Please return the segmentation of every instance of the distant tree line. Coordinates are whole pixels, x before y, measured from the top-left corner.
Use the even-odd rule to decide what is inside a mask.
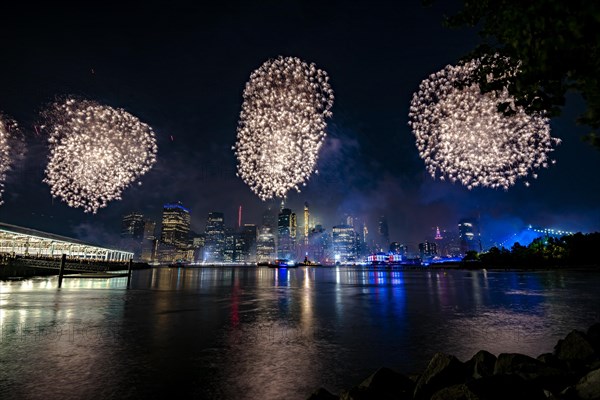
[[[479,253],[473,251],[467,252],[464,261],[480,261],[482,266],[499,267],[524,267],[528,268],[558,266],[600,266],[599,260],[600,252],[600,232],[586,234],[579,233],[558,238],[548,237],[539,237],[526,247],[516,242],[511,249],[493,247],[487,252]]]

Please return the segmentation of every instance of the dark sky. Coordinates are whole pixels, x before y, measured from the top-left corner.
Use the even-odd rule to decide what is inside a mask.
[[[520,182],[508,191],[488,189],[467,190],[461,186],[432,180],[426,173],[407,123],[410,98],[422,79],[461,58],[480,41],[474,29],[450,30],[442,26],[443,14],[450,12],[445,1],[425,9],[419,1],[264,1],[219,2],[214,4],[145,1],[132,3],[82,2],[77,7],[54,2],[0,6],[2,40],[0,50],[0,111],[17,119],[27,134],[28,156],[8,175],[0,217],[1,221],[96,241],[107,241],[119,231],[122,214],[136,210],[158,219],[163,203],[181,200],[192,212],[192,229],[202,232],[208,211],[224,211],[227,225],[235,224],[237,206],[244,205],[244,222],[257,222],[265,206],[235,174],[236,161],[232,151],[244,86],[251,73],[265,61],[278,55],[298,57],[328,71],[336,98],[319,162],[320,175],[311,179],[303,192],[289,194],[288,205],[297,212],[307,200],[314,214],[329,228],[347,211],[369,219],[372,230],[378,214],[387,215],[392,240],[416,242],[424,239],[434,225],[453,229],[461,217],[481,214],[483,232],[503,234],[527,224],[581,231],[600,230],[600,181],[598,177],[600,153],[580,140],[588,130],[573,123],[583,104],[576,96],[570,97],[563,116],[552,121],[552,135],[564,141],[554,154],[558,164],[540,172],[528,189]],[[93,215],[71,208],[51,197],[49,187],[42,182],[47,154],[46,139],[33,132],[41,108],[56,97],[73,94],[125,109],[155,128],[159,149],[157,165],[141,179],[143,186],[126,189],[122,199]]]

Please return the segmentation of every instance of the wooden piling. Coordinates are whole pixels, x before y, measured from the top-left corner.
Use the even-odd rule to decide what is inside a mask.
[[[130,288],[131,279],[132,271],[133,260],[132,257],[129,261],[128,267],[127,282],[127,288]]]
[[[60,266],[58,284],[58,288],[61,288],[64,272],[66,261],[66,254],[62,254],[62,256]]]

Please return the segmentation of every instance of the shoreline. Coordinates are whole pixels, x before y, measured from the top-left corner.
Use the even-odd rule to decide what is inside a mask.
[[[508,272],[579,272],[583,273],[590,272],[600,272],[600,266],[581,266],[533,267],[490,267],[468,268],[456,266],[409,266],[405,267],[401,266],[360,266],[301,266],[290,268],[280,268],[294,270],[303,268],[320,269],[332,269],[339,268],[370,272],[417,272],[438,271],[491,272],[495,273]],[[9,281],[26,279],[36,277],[54,276],[58,275],[58,270],[52,269],[46,269],[30,267],[24,265],[19,268],[4,266],[0,266],[0,281]],[[263,268],[274,269],[281,269],[271,267],[252,265],[197,265],[177,266],[177,267],[166,265],[139,265],[134,265],[133,270],[150,269],[171,269],[175,270],[220,269],[230,268],[253,269],[259,269]],[[122,265],[118,270],[126,269]]]
[[[542,354],[535,358],[520,353],[502,353],[496,356],[484,350],[480,350],[470,359],[464,362],[451,355],[443,353],[436,353],[422,372],[413,374],[403,374],[386,367],[382,367],[375,371],[360,383],[335,395],[322,386],[309,395],[308,400],[355,400],[378,399],[421,400],[485,400],[489,399],[574,400],[600,400],[600,322],[596,322],[588,328],[586,332],[573,330],[564,338],[558,341],[552,352]]]

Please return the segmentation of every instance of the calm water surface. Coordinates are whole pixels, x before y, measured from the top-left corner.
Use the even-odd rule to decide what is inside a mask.
[[[180,391],[187,398],[259,399],[304,399],[320,385],[334,392],[356,384],[381,365],[406,373],[422,370],[435,352],[444,351],[465,360],[482,348],[494,353],[519,352],[534,356],[551,351],[557,340],[573,329],[585,329],[600,318],[600,274],[587,272],[383,271],[367,271],[345,267],[288,269],[248,268],[160,269],[135,271],[129,291],[124,278],[102,279],[65,279],[62,289],[57,289],[57,278],[40,278],[16,282],[0,282],[0,399],[162,398]]]

